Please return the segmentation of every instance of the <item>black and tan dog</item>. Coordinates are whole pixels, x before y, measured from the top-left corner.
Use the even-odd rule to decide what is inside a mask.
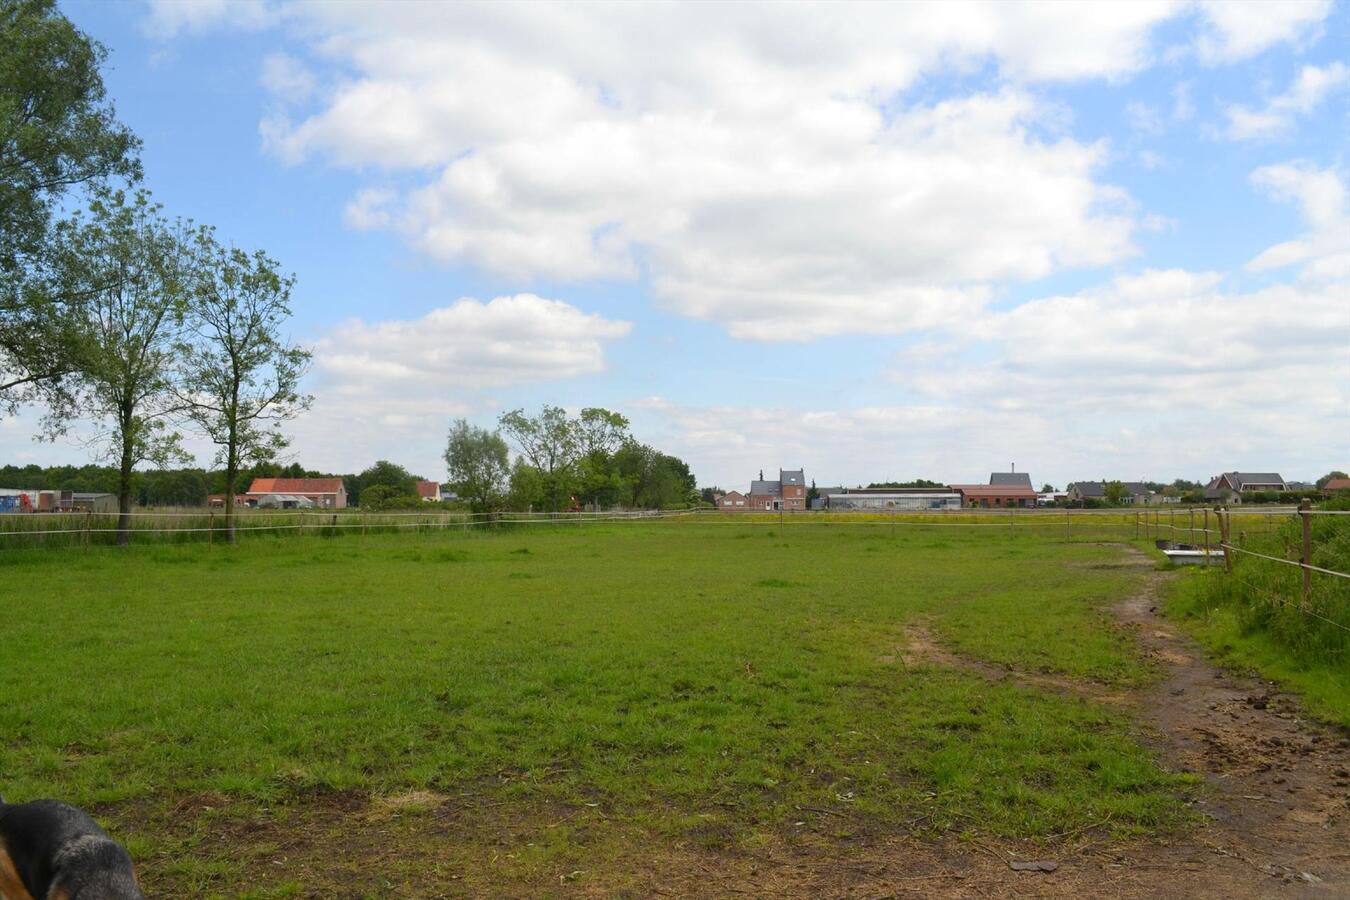
[[[145,900],[138,886],[129,854],[81,809],[56,801],[42,800],[21,804],[6,804],[0,798],[0,897],[4,900]]]

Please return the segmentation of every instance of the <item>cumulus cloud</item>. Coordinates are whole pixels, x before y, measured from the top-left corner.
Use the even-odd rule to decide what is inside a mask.
[[[1305,280],[1325,282],[1350,279],[1350,202],[1344,178],[1334,169],[1320,169],[1308,162],[1294,162],[1261,167],[1252,173],[1251,182],[1277,200],[1297,203],[1308,229],[1303,235],[1268,248],[1247,263],[1247,269],[1258,273],[1301,264],[1300,276]],[[1343,339],[1345,322],[1344,315],[1341,322]]]
[[[1062,135],[1060,114],[1017,86],[926,104],[897,104],[896,95],[932,66],[973,67],[992,57],[1014,81],[1120,76],[1146,63],[1151,27],[1171,12],[1167,4],[1009,8],[1005,5],[863,7],[844,17],[833,7],[731,7],[714,24],[691,8],[602,6],[580,11],[500,6],[320,7],[312,11],[328,28],[325,52],[357,73],[335,84],[327,106],[295,121],[277,114],[264,123],[265,144],[286,161],[325,155],[346,166],[435,171],[425,186],[394,196],[381,190],[355,196],[345,215],[354,228],[395,228],[429,256],[515,279],[649,278],[658,302],[678,313],[720,323],[736,338],[795,341],[844,332],[900,333],[926,328],[978,311],[995,283],[1039,278],[1061,269],[1107,264],[1130,256],[1136,220],[1124,191],[1096,180],[1108,148]]]
[[[1262,109],[1255,109],[1239,104],[1229,105],[1225,111],[1228,121],[1226,136],[1235,140],[1275,137],[1287,133],[1297,117],[1309,115],[1333,92],[1350,84],[1350,67],[1341,62],[1336,62],[1324,67],[1304,65],[1287,92],[1270,99]]]
[[[308,100],[313,94],[316,88],[316,80],[314,74],[303,63],[284,53],[273,53],[264,58],[260,81],[263,87],[277,98],[290,103],[299,103]]]
[[[1202,0],[1199,8],[1204,27],[1195,44],[1201,60],[1213,64],[1234,62],[1254,56],[1280,43],[1299,43],[1318,33],[1332,6],[1331,0]]]
[[[315,347],[316,367],[338,393],[353,396],[370,395],[387,396],[388,390],[446,391],[554,380],[604,371],[604,345],[627,335],[632,324],[582,312],[569,304],[527,294],[495,298],[487,303],[467,298],[410,321],[397,320],[368,323],[357,319],[340,324]]]
[[[940,334],[898,355],[890,375],[904,401],[858,408],[687,406],[652,397],[633,404],[635,418],[697,464],[703,482],[738,487],[759,467],[804,465],[819,484],[920,477],[952,481],[982,481],[987,473],[1015,461],[1038,479],[1056,483],[1085,478],[1202,478],[1232,467],[1287,466],[1289,478],[1319,475],[1350,451],[1345,411],[1350,405],[1350,365],[1345,357],[1347,282],[1297,286],[1281,285],[1246,292],[1226,290],[1221,273],[1168,270],[1129,275],[1078,293],[1034,300],[1006,313],[989,313],[959,333]]]
[[[184,33],[195,34],[218,28],[235,28],[247,30],[258,30],[275,24],[282,18],[279,8],[266,0],[149,0],[149,14],[143,24],[144,30],[153,37],[167,39]]]

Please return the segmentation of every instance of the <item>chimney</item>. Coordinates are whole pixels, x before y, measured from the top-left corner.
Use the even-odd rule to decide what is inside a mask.
[[[1011,472],[1015,473],[1015,463],[1011,463]]]

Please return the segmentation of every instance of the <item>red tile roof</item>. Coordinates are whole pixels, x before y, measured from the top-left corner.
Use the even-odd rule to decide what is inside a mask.
[[[1324,487],[1324,489],[1329,491],[1350,490],[1350,478],[1335,478],[1328,481]]]
[[[339,478],[256,478],[249,489],[248,494],[293,494],[297,495],[336,494],[343,490],[343,480]]]
[[[955,484],[948,486],[950,490],[957,491],[967,497],[986,498],[1002,497],[1021,498],[1035,498],[1039,496],[1035,489],[1013,485],[959,485]]]
[[[438,482],[432,481],[417,481],[417,494],[423,499],[440,500],[440,486]]]

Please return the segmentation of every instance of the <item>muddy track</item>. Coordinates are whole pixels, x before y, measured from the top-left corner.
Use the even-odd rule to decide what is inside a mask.
[[[1206,662],[1200,649],[1159,614],[1158,588],[1167,575],[1154,570],[1150,558],[1132,548],[1127,551],[1135,564],[1148,569],[1146,588],[1117,605],[1114,612],[1166,674],[1140,698],[1141,711],[1156,727],[1152,739],[1172,767],[1203,775],[1210,789],[1196,806],[1212,823],[1194,836],[1194,843],[1209,851],[1207,875],[1231,885],[1230,895],[1350,896],[1350,734],[1306,719],[1297,700],[1269,683],[1218,669]]]

